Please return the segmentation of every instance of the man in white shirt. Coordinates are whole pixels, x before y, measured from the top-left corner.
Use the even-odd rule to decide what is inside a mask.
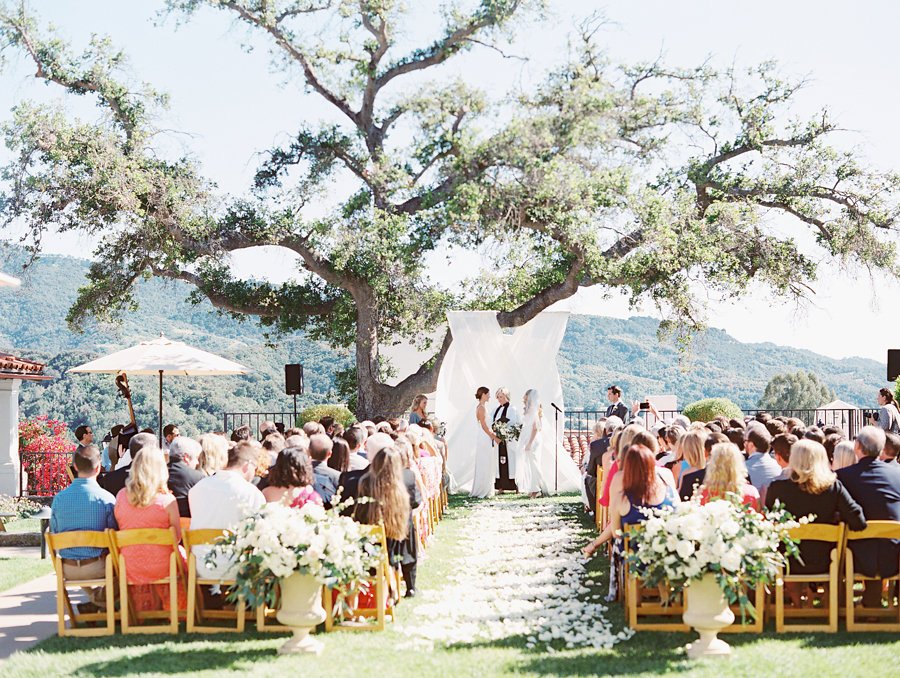
[[[229,451],[227,466],[212,476],[203,479],[189,490],[188,499],[191,512],[191,529],[233,529],[247,516],[255,512],[266,503],[262,493],[250,482],[255,474],[259,447],[246,441],[238,444]],[[212,546],[197,546],[192,549],[197,561],[197,573],[202,578],[231,579],[235,573],[232,561],[220,557],[211,568],[204,561]]]
[[[350,449],[349,456],[349,471],[365,469],[369,466],[369,462],[363,454],[364,447],[366,436],[365,430],[357,426],[352,426],[345,431],[343,436]]]

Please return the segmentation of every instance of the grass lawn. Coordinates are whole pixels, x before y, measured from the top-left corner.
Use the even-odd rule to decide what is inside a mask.
[[[524,636],[504,641],[486,641],[451,647],[436,645],[432,651],[413,646],[394,626],[384,633],[336,633],[318,636],[326,643],[322,656],[280,657],[275,652],[285,636],[249,634],[238,638],[232,635],[200,636],[137,636],[87,639],[48,639],[29,651],[12,657],[4,668],[9,676],[47,676],[71,674],[85,676],[176,675],[182,676],[242,673],[264,676],[306,675],[311,677],[350,676],[476,676],[483,678],[508,675],[527,676],[607,675],[655,676],[668,673],[692,676],[767,676],[771,675],[876,676],[895,674],[900,643],[893,634],[776,635],[771,630],[759,636],[745,634],[724,636],[734,649],[732,660],[723,663],[687,662],[681,649],[694,634],[641,633],[607,651],[584,649],[547,651],[544,647],[527,650]],[[478,537],[465,531],[468,500],[454,497],[450,511],[438,529],[437,536],[425,562],[420,565],[419,591],[439,587],[457,567],[462,540]],[[606,562],[598,557],[591,564],[596,591],[606,592]],[[614,603],[607,613],[616,630],[623,626],[623,611]],[[421,599],[401,603],[398,616],[403,622],[405,610],[417,606]],[[547,501],[578,502],[578,497],[563,497]],[[588,521],[583,522],[585,540],[592,530]]]
[[[40,532],[40,520],[37,518],[20,518],[13,520],[9,520],[5,525],[7,532]]]
[[[2,555],[2,549],[0,549],[0,592],[2,592],[40,576],[53,572],[53,568],[49,558],[45,560],[25,557],[7,557]]]

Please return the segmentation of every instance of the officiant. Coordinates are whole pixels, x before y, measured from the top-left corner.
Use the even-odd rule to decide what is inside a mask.
[[[504,441],[495,444],[498,456],[497,477],[495,483],[495,490],[500,491],[518,491],[515,481],[517,441],[513,440],[508,442]],[[495,409],[492,420],[492,424],[499,421],[518,426],[521,422],[517,411],[510,401],[510,391],[505,387],[500,387],[494,394],[500,405]]]

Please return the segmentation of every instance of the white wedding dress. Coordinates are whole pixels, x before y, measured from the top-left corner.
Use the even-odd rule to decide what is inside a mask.
[[[528,494],[540,492],[550,495],[549,488],[541,471],[543,460],[542,426],[541,417],[537,415],[540,411],[540,405],[536,390],[531,390],[532,396],[526,406],[521,433],[519,437],[519,446],[515,480],[519,493]]]
[[[472,420],[475,430],[475,447],[474,474],[470,496],[474,497],[485,498],[494,496],[498,462],[497,451],[492,444],[492,440],[483,430],[477,416],[477,405]]]

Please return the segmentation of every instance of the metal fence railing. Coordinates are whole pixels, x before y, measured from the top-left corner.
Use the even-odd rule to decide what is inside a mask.
[[[258,436],[260,424],[266,421],[271,421],[277,424],[283,425],[285,429],[293,428],[296,424],[296,418],[293,412],[240,412],[236,413],[224,413],[223,417],[224,429],[225,434],[230,434],[233,430],[241,426],[246,425],[250,426],[252,433],[254,437]]]
[[[52,497],[70,484],[67,468],[72,459],[72,452],[50,452],[20,451],[19,486],[19,496],[44,497]]]

